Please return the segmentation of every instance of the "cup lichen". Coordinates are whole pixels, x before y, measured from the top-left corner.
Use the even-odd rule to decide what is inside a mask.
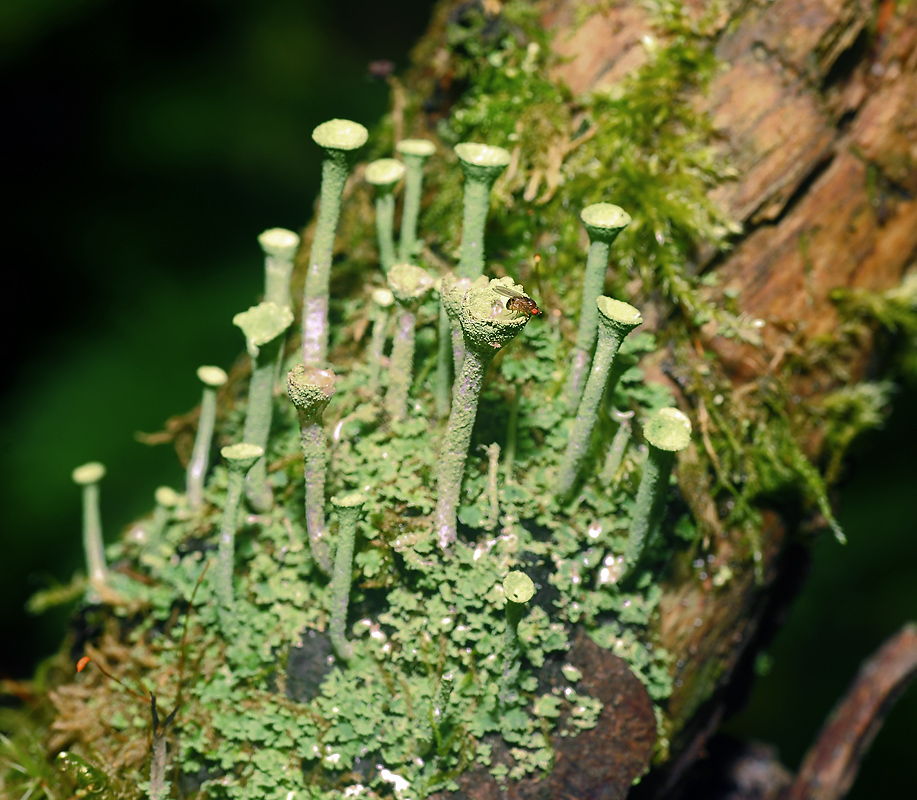
[[[603,202],[586,206],[580,215],[590,239],[586,268],[582,283],[582,299],[579,324],[576,343],[570,357],[570,367],[564,392],[567,402],[568,410],[572,412],[577,408],[596,342],[598,316],[595,301],[604,292],[605,276],[611,246],[619,234],[631,221],[630,216],[617,205]]]
[[[264,302],[234,316],[233,323],[241,329],[246,338],[247,350],[252,360],[252,370],[249,387],[248,402],[243,433],[243,440],[266,449],[272,421],[274,384],[279,371],[286,331],[293,322],[293,315],[288,307],[279,306],[272,302]],[[246,481],[246,496],[256,510],[268,511],[273,503],[272,492],[267,480],[267,469],[266,460],[261,460],[248,474]]]
[[[265,454],[262,446],[244,442],[221,448],[221,454],[225,461],[228,474],[226,495],[220,532],[217,566],[214,575],[215,593],[218,599],[221,625],[224,635],[228,638],[232,637],[236,627],[233,612],[234,603],[233,580],[236,533],[245,477],[249,471]]]
[[[312,556],[321,569],[329,576],[332,572],[333,564],[327,539],[324,509],[327,466],[329,454],[326,435],[321,423],[323,413],[334,394],[335,374],[330,370],[323,370],[300,364],[288,373],[287,389],[290,399],[296,408],[299,418],[304,467],[305,501],[305,517]]]
[[[560,498],[567,498],[572,491],[589,448],[599,409],[613,361],[623,341],[629,333],[643,322],[640,312],[629,304],[601,295],[595,302],[598,313],[598,340],[594,361],[584,390],[559,472],[556,495]]]
[[[346,661],[353,657],[353,645],[345,636],[352,572],[353,556],[357,525],[367,498],[362,492],[353,492],[344,495],[332,497],[332,503],[338,511],[339,525],[335,550],[334,570],[332,581],[332,610],[329,631],[331,642],[338,657]]]
[[[99,494],[99,484],[106,472],[104,465],[98,462],[88,462],[73,470],[72,475],[73,482],[82,487],[82,525],[83,545],[89,583],[87,597],[92,601],[97,601],[99,596],[98,588],[105,584],[108,572],[105,555],[101,521]]]
[[[395,251],[393,235],[395,201],[394,190],[399,181],[405,176],[406,168],[402,162],[389,158],[374,160],[367,166],[365,172],[365,180],[376,188],[375,210],[375,220],[380,263],[384,272],[388,272],[395,262]]]
[[[648,542],[655,538],[664,514],[670,476],[676,453],[688,447],[691,440],[692,426],[687,416],[677,408],[668,407],[660,410],[648,419],[643,429],[648,451],[634,506],[627,544],[625,559],[628,566],[632,568],[638,563]]]
[[[424,139],[406,139],[397,143],[396,150],[404,162],[406,169],[404,200],[399,247],[399,261],[407,263],[413,261],[418,256],[417,225],[421,203],[424,165],[437,149],[432,141]]]
[[[199,510],[203,503],[203,488],[208,468],[216,415],[217,389],[228,381],[227,373],[219,367],[206,365],[198,368],[197,376],[204,385],[196,434],[191,457],[186,470],[186,492],[190,507],[194,510]]]
[[[463,295],[458,316],[466,348],[462,370],[455,383],[449,419],[440,450],[437,468],[437,502],[434,514],[434,527],[438,544],[444,551],[455,541],[457,508],[471,436],[477,413],[478,402],[486,368],[499,350],[510,342],[524,327],[530,317],[521,316],[506,308],[503,297],[493,290],[493,285],[503,285],[520,292],[523,288],[508,278],[477,282]]]
[[[300,244],[300,236],[294,232],[283,228],[272,228],[260,233],[258,240],[265,257],[265,289],[264,300],[282,307],[292,307],[292,300],[290,282],[294,264],[294,260]]]
[[[406,417],[408,395],[412,382],[415,344],[416,308],[433,288],[434,280],[425,269],[409,264],[398,264],[393,266],[388,275],[388,284],[399,310],[390,363],[389,383],[385,401],[386,409],[393,420],[400,421]]]
[[[324,150],[319,212],[304,285],[302,349],[303,363],[323,368],[327,359],[329,286],[331,264],[344,187],[355,151],[364,145],[369,134],[364,126],[348,120],[334,119],[315,127],[312,139]]]

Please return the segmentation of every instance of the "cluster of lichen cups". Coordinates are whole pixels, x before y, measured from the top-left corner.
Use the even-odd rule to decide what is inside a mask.
[[[440,305],[435,399],[437,416],[447,417],[435,465],[436,502],[429,528],[444,558],[449,559],[457,538],[457,514],[479,399],[489,363],[524,329],[531,316],[508,307],[504,288],[525,296],[523,287],[509,278],[485,278],[484,232],[493,184],[509,162],[509,153],[501,148],[469,143],[455,147],[466,180],[461,255],[457,268],[438,282]],[[330,265],[344,188],[355,151],[366,141],[367,131],[356,123],[335,119],[316,128],[313,138],[325,151],[320,208],[304,285],[302,362],[287,373],[287,393],[299,416],[305,487],[304,517],[312,560],[331,582],[330,639],[337,657],[346,664],[355,653],[346,631],[357,527],[369,487],[342,493],[332,499],[338,518],[337,536],[328,535],[325,492],[330,455],[322,416],[335,391],[335,375],[328,362]],[[424,164],[436,149],[430,141],[409,140],[396,145],[405,163],[386,158],[368,166],[364,176],[375,188],[379,262],[389,287],[373,292],[372,338],[368,351],[369,388],[380,413],[396,424],[412,416],[416,308],[434,288],[434,277],[416,263],[421,249],[416,235]],[[211,576],[224,638],[236,636],[233,583],[236,533],[244,494],[254,511],[269,512],[274,501],[266,461],[277,382],[288,328],[293,322],[289,291],[291,269],[299,240],[295,233],[275,228],[259,237],[265,253],[266,300],[233,319],[245,335],[252,366],[242,442],[221,449],[228,475],[217,563]],[[603,202],[586,208],[581,216],[591,239],[584,283],[580,327],[563,398],[576,413],[556,480],[555,498],[561,507],[573,497],[581,478],[616,354],[627,335],[643,321],[637,308],[602,294],[611,243],[630,218],[618,207]],[[689,444],[691,426],[686,416],[672,407],[653,414],[643,429],[648,451],[637,495],[625,557],[628,568],[636,566],[661,525],[675,453]],[[198,373],[205,386],[197,437],[187,476],[186,494],[192,514],[204,506],[204,481],[213,439],[216,389],[227,380],[224,371],[209,366]],[[503,585],[506,598],[505,665],[499,699],[504,706],[516,700],[520,655],[517,630],[525,604],[536,590],[529,576],[510,570]],[[85,533],[88,568],[94,587],[107,579],[98,518],[98,481],[104,471],[100,465],[87,465],[73,474],[85,488]],[[498,525],[497,445],[490,451],[490,527]],[[394,302],[398,315],[383,398],[381,388],[390,309]],[[399,250],[394,243],[395,188],[406,175]],[[631,426],[624,421],[610,453],[619,465]],[[445,708],[452,690],[451,677],[441,677],[436,703]]]

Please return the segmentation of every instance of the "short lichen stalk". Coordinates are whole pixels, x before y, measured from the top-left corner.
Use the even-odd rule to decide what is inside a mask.
[[[323,367],[327,359],[329,287],[331,263],[343,192],[354,152],[366,142],[368,132],[363,126],[352,121],[335,119],[319,125],[313,132],[313,139],[324,151],[320,205],[304,288],[302,354],[305,365]]]
[[[500,448],[499,444],[493,443],[489,445],[481,445],[488,459],[487,496],[489,516],[486,525],[489,530],[496,528],[499,521],[499,470]]]
[[[628,567],[634,567],[639,561],[647,544],[655,538],[664,515],[671,473],[676,453],[689,447],[692,428],[690,420],[677,408],[663,408],[650,417],[643,429],[648,451],[634,506],[625,557]]]
[[[506,599],[506,626],[504,640],[504,672],[499,696],[501,708],[506,708],[518,699],[517,689],[519,678],[521,656],[518,635],[518,626],[525,608],[525,604],[534,596],[535,591],[534,582],[522,571],[510,571],[502,583]]]
[[[594,360],[579,406],[559,473],[556,496],[561,499],[567,498],[571,493],[587,453],[598,417],[599,408],[613,361],[625,337],[643,321],[639,311],[628,304],[601,295],[596,302],[598,313],[598,341]]]
[[[220,622],[225,637],[231,637],[235,629],[233,616],[234,596],[232,583],[234,567],[236,533],[245,477],[249,471],[264,455],[263,447],[245,442],[221,448],[221,454],[225,461],[228,473],[226,497],[220,532],[217,567],[214,573],[215,592],[218,600]]]
[[[411,264],[399,264],[392,267],[388,277],[389,287],[397,303],[399,311],[391,357],[388,388],[385,400],[385,407],[393,421],[401,421],[406,417],[408,395],[412,382],[415,345],[416,311],[419,304],[432,289],[435,280],[424,270]]]
[[[282,308],[292,307],[290,284],[295,256],[300,244],[300,238],[295,232],[281,228],[273,228],[265,231],[257,238],[265,257],[265,288],[264,301],[273,303]]]
[[[194,510],[199,510],[203,504],[203,489],[208,468],[216,417],[217,389],[226,383],[228,377],[225,371],[215,366],[202,366],[197,371],[197,376],[204,385],[197,431],[195,437],[192,454],[186,472],[186,493],[190,507]]]
[[[508,278],[476,284],[464,295],[459,318],[466,346],[466,354],[461,372],[455,383],[450,416],[440,450],[437,468],[437,503],[434,514],[434,527],[439,547],[447,550],[455,540],[457,512],[465,466],[485,371],[495,354],[518,334],[528,321],[528,317],[506,309],[503,298],[491,289],[492,284],[501,284],[521,292],[523,287],[516,285]]]
[[[329,635],[336,654],[340,658],[345,661],[353,657],[353,645],[346,637],[346,625],[352,574],[352,565],[357,526],[366,498],[362,493],[351,493],[343,496],[332,498],[332,502],[338,512],[339,525],[335,552],[334,569],[332,581],[332,600],[331,619],[329,625]]]
[[[99,483],[105,474],[105,466],[97,462],[90,462],[75,469],[72,474],[73,481],[82,487],[82,510],[83,518],[82,527],[83,543],[89,586],[86,596],[89,602],[99,602],[99,588],[103,587],[107,579],[107,570],[102,533],[99,496]]]
[[[590,245],[582,287],[583,292],[577,340],[570,357],[570,369],[564,391],[564,395],[569,412],[577,408],[596,342],[598,319],[596,300],[604,291],[605,277],[611,245],[620,233],[631,221],[630,216],[619,207],[608,203],[598,203],[586,207],[580,215],[590,238]]]
[[[395,262],[395,251],[393,235],[395,202],[394,189],[405,173],[405,166],[401,162],[388,158],[372,161],[367,167],[365,173],[366,181],[376,188],[375,208],[375,221],[380,263],[384,272],[388,273]]]
[[[301,364],[289,372],[287,385],[289,397],[298,411],[304,464],[305,502],[305,518],[312,556],[320,568],[329,576],[332,571],[332,561],[327,537],[324,507],[328,452],[327,438],[322,424],[322,414],[333,396],[335,376],[332,371],[315,369]]]
[[[424,164],[435,151],[435,146],[432,141],[421,139],[407,139],[398,143],[395,148],[404,162],[406,169],[405,187],[399,248],[399,261],[407,263],[412,261],[418,256],[417,224],[421,202]]]
[[[243,433],[243,440],[266,449],[273,415],[273,391],[285,340],[284,334],[294,320],[290,308],[278,306],[272,302],[264,302],[244,312],[236,315],[232,321],[243,331],[246,338],[247,350],[252,360],[252,372],[249,385],[248,402]],[[273,496],[267,480],[266,459],[260,461],[249,473],[246,479],[246,496],[255,509],[262,512],[269,510],[273,504]]]
[[[390,290],[381,288],[373,291],[372,298],[374,305],[372,316],[372,334],[368,353],[369,375],[369,390],[374,395],[379,392],[380,384],[380,377],[383,363],[389,317],[389,310],[394,302],[394,297]]]

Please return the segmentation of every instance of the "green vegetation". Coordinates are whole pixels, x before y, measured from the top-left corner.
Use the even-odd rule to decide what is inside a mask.
[[[451,48],[463,51],[467,89],[438,133],[448,145],[473,139],[504,147],[509,165],[483,204],[477,250],[462,253],[457,206],[464,186],[452,155],[428,163],[431,200],[420,222],[436,249],[420,247],[410,225],[400,242],[430,272],[481,264],[487,276],[474,282],[445,278],[439,298],[416,297],[414,378],[415,402],[385,408],[379,388],[395,379],[383,366],[391,294],[383,295],[375,248],[361,247],[370,225],[343,212],[341,236],[349,252],[341,275],[360,275],[357,293],[327,297],[339,201],[350,156],[331,153],[335,200],[324,193],[307,276],[304,315],[321,312],[306,333],[305,364],[289,364],[289,399],[271,397],[273,421],[263,460],[275,502],[256,515],[237,515],[242,469],[232,460],[213,469],[197,509],[179,501],[156,509],[156,536],[126,538],[111,550],[129,568],[109,606],[85,611],[100,630],[90,647],[128,685],[152,686],[164,706],[177,709],[169,744],[177,794],[215,798],[331,798],[359,786],[419,799],[454,783],[462,769],[484,767],[503,782],[551,768],[553,736],[573,736],[598,722],[602,704],[577,687],[581,674],[563,660],[576,627],[623,659],[645,685],[664,727],[672,685],[670,655],[658,644],[659,566],[672,550],[696,548],[705,517],[688,512],[697,497],[672,490],[669,461],[643,456],[628,421],[665,418],[674,401],[666,386],[646,382],[639,362],[670,343],[683,391],[705,413],[703,456],[678,470],[679,481],[713,481],[710,495],[734,501],[722,525],[741,525],[751,538],[758,499],[775,492],[799,492],[830,516],[823,478],[804,456],[776,380],[736,399],[713,367],[689,353],[684,334],[713,319],[725,335],[753,336],[728,309],[711,307],[691,262],[702,245],[724,248],[733,226],[706,199],[709,188],[728,175],[704,144],[710,126],[686,97],[708,80],[716,64],[699,31],[669,9],[661,12],[661,43],[649,44],[648,60],[612,95],[574,99],[545,77],[549,48],[522,1],[509,0],[494,35],[483,36],[475,20],[449,29]],[[579,211],[609,197],[633,218],[618,240],[617,268],[601,291],[623,297],[624,282],[640,278],[639,300],[655,303],[667,327],[618,339],[613,373],[602,367],[591,390],[589,430],[578,449],[569,498],[555,491],[575,425],[560,391],[573,336],[564,313],[528,318],[493,287],[539,286],[540,276],[527,273],[534,248],[544,253],[545,292],[562,310],[579,307],[584,262]],[[149,787],[134,780],[148,759],[149,704],[97,672],[55,676],[52,713],[67,721],[67,750],[86,763],[96,797],[140,798]],[[458,371],[449,422],[438,425],[432,376],[444,339],[439,323],[447,306],[464,336],[464,358],[446,348]],[[23,767],[6,785],[24,792],[37,785],[71,787],[78,779],[33,757],[34,735],[26,725],[21,738],[6,745],[5,760]],[[217,441],[240,441],[250,404],[237,382],[227,415],[217,423]],[[567,684],[550,692],[540,687],[540,670],[558,666]],[[325,513],[328,495],[337,497],[338,535],[330,537]],[[221,524],[220,553],[213,581],[204,579]],[[869,404],[857,398],[833,406],[837,418]],[[368,190],[363,186],[351,206],[368,209]],[[489,261],[482,250],[490,199]],[[494,737],[507,744],[508,757],[497,757]],[[501,443],[505,456],[503,481],[496,470]],[[360,338],[372,316],[372,340]],[[754,540],[743,566],[755,563]]]

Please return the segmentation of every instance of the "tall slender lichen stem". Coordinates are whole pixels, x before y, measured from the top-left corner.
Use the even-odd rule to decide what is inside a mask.
[[[292,303],[290,284],[295,258],[300,242],[300,237],[295,232],[281,228],[271,228],[259,235],[258,240],[265,257],[265,290],[264,301],[273,303],[282,308],[291,307]]]
[[[234,599],[232,582],[234,566],[235,539],[245,476],[252,467],[264,454],[264,449],[257,445],[244,442],[222,448],[221,453],[226,463],[228,473],[226,498],[220,533],[217,566],[214,576],[215,587],[219,608],[220,623],[225,637],[230,638],[235,630],[235,620],[233,615]]]
[[[233,321],[244,333],[252,365],[247,409],[243,432],[243,440],[267,449],[273,413],[273,391],[285,339],[284,334],[294,320],[290,308],[279,306],[272,302],[265,302],[234,316]],[[255,509],[262,512],[269,510],[273,504],[272,492],[268,484],[266,459],[262,459],[248,473],[245,486],[247,498]]]
[[[388,276],[389,287],[398,305],[400,311],[396,328],[391,358],[388,389],[385,400],[385,407],[393,420],[400,421],[406,417],[408,395],[412,383],[415,342],[416,310],[419,304],[433,287],[434,280],[426,271],[419,267],[408,264],[399,264],[393,266]]]
[[[357,526],[366,497],[358,492],[332,498],[332,502],[337,509],[339,523],[332,584],[332,600],[331,619],[329,625],[329,635],[336,654],[341,659],[346,661],[353,657],[353,645],[346,637],[346,625],[352,574],[352,565]]]
[[[518,425],[520,394],[520,388],[517,386],[512,388],[512,397],[510,403],[510,412],[507,424],[506,442],[504,448],[504,478],[507,483],[513,482],[518,431]]]
[[[496,281],[484,282],[474,286],[463,296],[459,318],[467,349],[461,373],[455,383],[450,417],[440,450],[437,466],[437,503],[434,513],[434,528],[439,546],[446,551],[455,540],[457,513],[466,460],[476,416],[479,397],[486,368],[496,353],[520,332],[528,320],[528,315],[520,315],[505,308],[504,299],[490,287],[498,283],[521,292],[522,288],[507,277]]]
[[[323,367],[327,357],[329,288],[331,263],[343,192],[354,151],[364,144],[368,136],[366,128],[352,121],[336,119],[320,124],[313,132],[313,140],[326,152],[323,161],[320,205],[304,288],[302,354],[305,365]]]
[[[395,262],[395,252],[393,234],[395,201],[394,188],[404,175],[406,170],[405,165],[395,159],[385,158],[371,162],[367,167],[365,173],[365,180],[376,188],[375,209],[375,221],[380,263],[384,272],[388,273]]]
[[[419,249],[416,232],[422,194],[423,172],[424,166],[429,157],[435,152],[435,146],[433,142],[423,139],[407,139],[397,143],[396,148],[406,167],[406,173],[404,199],[399,247],[399,261],[406,263],[411,262],[417,257]]]
[[[288,373],[288,395],[298,411],[301,433],[301,443],[304,461],[305,507],[306,523],[312,557],[325,574],[331,575],[332,561],[327,539],[324,509],[325,499],[325,485],[328,457],[327,437],[321,423],[322,414],[333,396],[335,376],[332,371],[313,368],[300,364]]]
[[[456,271],[458,278],[475,279],[483,273],[485,262],[484,235],[493,184],[509,163],[511,158],[510,153],[503,148],[474,143],[462,143],[454,147],[465,178],[463,208],[463,225],[459,264]],[[450,392],[452,388],[450,367],[443,357],[445,353],[444,341],[451,336],[453,353],[454,373],[456,380],[461,372],[465,346],[459,327],[450,321],[447,314],[441,307],[439,323],[440,359],[437,372],[436,397],[437,415],[443,417],[449,412]]]
[[[381,371],[383,362],[389,316],[389,309],[395,300],[391,290],[381,288],[373,291],[372,296],[374,304],[374,310],[372,316],[372,333],[368,356],[369,362],[369,391],[374,395],[379,392]]]
[[[630,216],[619,207],[608,203],[598,203],[586,207],[580,215],[591,241],[582,286],[583,291],[577,340],[570,357],[570,367],[564,391],[567,408],[571,412],[577,409],[585,378],[589,371],[597,334],[598,316],[595,300],[604,292],[605,277],[611,245],[620,233],[631,221]]]
[[[511,154],[504,148],[475,143],[460,143],[455,148],[465,179],[464,190],[463,221],[460,260],[457,270],[458,276],[474,279],[483,273],[485,262],[484,233],[490,202],[490,195],[492,187],[511,160]]]
[[[505,708],[516,701],[521,657],[518,636],[518,626],[527,602],[534,596],[535,590],[534,583],[524,572],[514,570],[509,572],[503,582],[503,587],[506,599],[506,625],[504,641],[504,669],[499,698],[501,707]]]
[[[588,450],[598,415],[598,411],[613,361],[625,337],[643,321],[639,311],[628,304],[601,295],[596,302],[598,313],[598,342],[592,368],[585,387],[558,476],[557,498],[566,499],[571,493]]]
[[[664,515],[670,476],[676,453],[689,446],[692,429],[690,420],[677,408],[663,408],[650,417],[643,429],[648,451],[641,480],[635,501],[625,557],[628,567],[633,567],[639,562],[647,543],[655,537]]]
[[[203,488],[208,468],[216,415],[217,389],[227,382],[228,377],[225,371],[215,366],[202,366],[197,371],[197,376],[204,385],[199,418],[192,454],[186,473],[186,492],[190,507],[194,510],[199,510],[203,504]]]
[[[105,466],[98,462],[90,462],[75,469],[72,474],[73,481],[82,488],[82,527],[83,545],[89,585],[86,596],[90,602],[97,602],[101,599],[97,588],[104,585],[107,579],[107,571],[101,522],[99,495],[99,483],[106,473]]]

